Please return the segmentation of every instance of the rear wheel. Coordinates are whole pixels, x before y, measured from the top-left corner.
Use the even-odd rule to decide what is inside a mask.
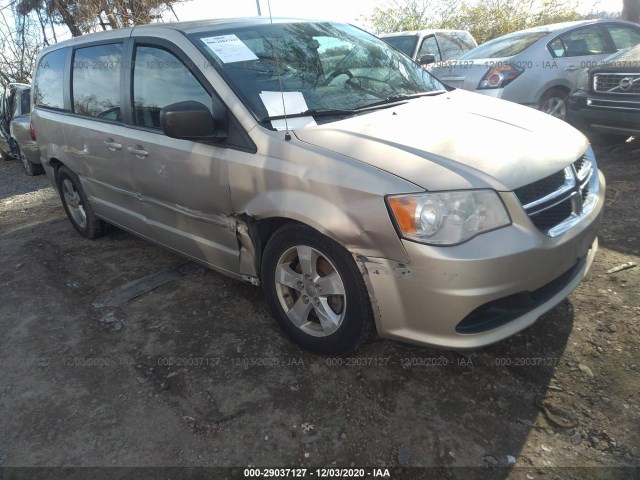
[[[565,90],[558,88],[553,88],[544,93],[539,102],[539,110],[551,115],[562,120],[566,120],[567,105],[566,101],[569,94]]]
[[[30,176],[34,176],[39,175],[44,173],[43,166],[39,164],[35,164],[29,161],[25,154],[18,148],[17,155],[25,171],[26,175]]]
[[[105,234],[108,228],[107,224],[96,216],[83,190],[78,176],[65,166],[61,166],[57,172],[56,180],[62,203],[69,219],[76,230],[83,236],[90,239],[97,238]]]
[[[305,226],[290,225],[282,228],[271,237],[264,251],[262,267],[262,283],[266,299],[275,318],[288,335],[306,349],[323,354],[342,354],[355,349],[367,339],[373,329],[371,304],[362,276],[352,257],[341,245]]]

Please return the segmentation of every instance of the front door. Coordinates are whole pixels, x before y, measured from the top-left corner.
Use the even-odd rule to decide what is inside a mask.
[[[226,159],[228,149],[214,144],[176,139],[165,136],[160,127],[160,110],[167,105],[184,101],[197,101],[212,109],[212,97],[190,69],[166,43],[144,42],[137,38],[134,47],[131,75],[132,89],[132,124],[124,141],[123,152],[132,174],[145,219],[154,240],[187,255],[223,270],[238,272],[239,249],[232,214]]]

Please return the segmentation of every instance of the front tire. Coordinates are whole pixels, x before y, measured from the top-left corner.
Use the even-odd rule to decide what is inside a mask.
[[[301,346],[314,352],[325,354],[343,354],[355,349],[365,342],[373,330],[371,302],[361,274],[353,258],[341,245],[305,226],[297,225],[287,225],[276,232],[268,242],[264,252],[261,273],[264,294],[274,317],[286,333]]]
[[[97,238],[104,235],[108,229],[108,225],[96,216],[90,204],[79,180],[78,176],[65,166],[61,166],[57,172],[56,179],[62,203],[69,219],[76,230],[84,237],[91,239]]]

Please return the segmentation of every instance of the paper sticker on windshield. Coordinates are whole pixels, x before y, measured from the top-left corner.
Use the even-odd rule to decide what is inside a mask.
[[[244,61],[257,60],[258,58],[236,35],[232,34],[230,35],[226,35],[202,38],[202,40],[209,49],[224,63],[231,63]]]
[[[277,116],[282,116],[286,113],[288,115],[298,114],[308,110],[306,102],[301,92],[294,92],[264,91],[260,93],[260,97],[270,117]],[[300,117],[288,118],[286,123],[284,119],[270,121],[276,130],[285,130],[286,128],[293,129],[303,128],[309,126],[315,126],[317,122],[310,116],[306,117]]]

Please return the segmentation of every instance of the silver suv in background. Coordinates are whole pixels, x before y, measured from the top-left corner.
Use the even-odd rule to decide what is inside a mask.
[[[516,32],[494,39],[479,46],[452,62],[441,62],[430,67],[430,72],[447,85],[468,90],[530,106],[562,119],[566,117],[566,102],[568,94],[577,86],[578,75],[581,69],[594,66],[612,54],[640,43],[640,25],[620,20],[589,20],[548,25]]]
[[[363,30],[341,23],[255,18],[150,25],[84,36],[46,48],[39,56],[34,76],[33,119],[46,174],[57,190],[73,227],[86,238],[100,237],[111,223],[239,280],[262,286],[270,311],[286,333],[305,348],[324,353],[342,353],[361,345],[375,327],[382,337],[452,348],[473,348],[499,341],[525,328],[567,296],[587,273],[595,255],[604,197],[604,180],[587,139],[570,125],[536,111],[496,99],[448,88],[406,56]]]
[[[27,84],[13,83],[8,86],[0,97],[0,150],[7,158],[12,157],[21,161],[26,174],[32,176],[44,173],[40,160],[40,155],[31,122],[30,112],[31,104],[31,87]]]
[[[404,31],[380,35],[385,42],[404,53],[421,65],[427,65],[431,63],[456,59],[478,45],[470,32],[462,30],[451,30],[431,29],[427,30]]]

